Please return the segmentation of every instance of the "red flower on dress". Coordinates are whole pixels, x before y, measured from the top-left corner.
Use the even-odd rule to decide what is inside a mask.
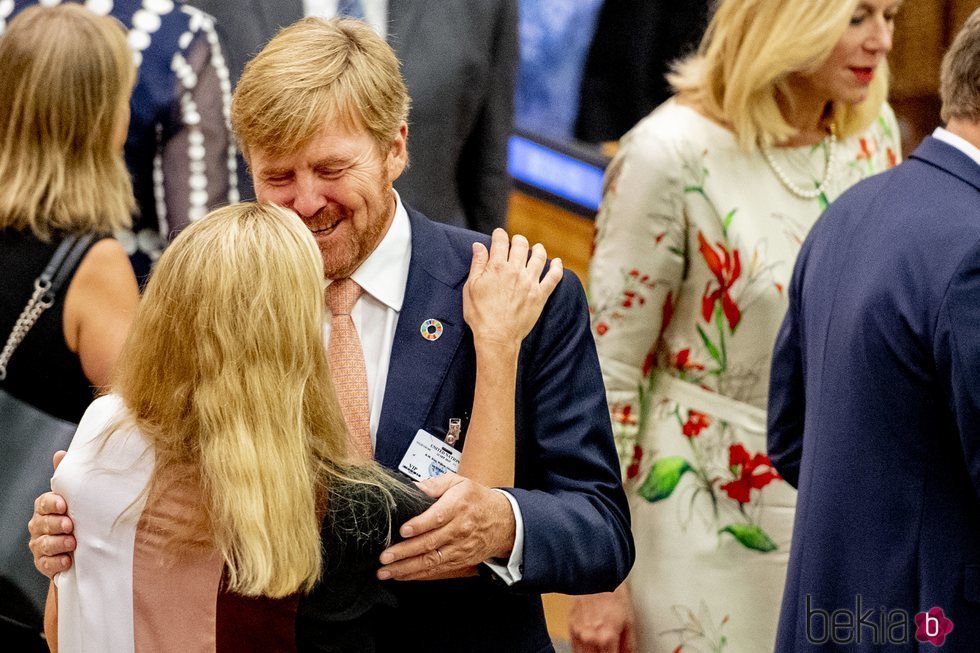
[[[631,480],[639,475],[639,470],[643,455],[643,449],[638,445],[634,445],[633,457],[631,462],[626,471],[626,476],[627,480]]]
[[[597,335],[602,336],[607,332],[609,328],[607,324],[601,321],[596,327],[596,331]]]
[[[890,146],[886,150],[886,154],[888,163],[888,167],[891,168],[895,167],[898,163],[896,154]]]
[[[701,432],[711,424],[711,418],[704,414],[694,410],[688,411],[688,419],[681,429],[684,436],[691,438],[699,436]]]
[[[671,363],[674,368],[680,371],[697,370],[705,370],[704,366],[690,360],[691,348],[686,348],[676,353],[673,357]]]
[[[720,299],[722,308],[730,329],[734,330],[740,321],[741,317],[740,309],[730,295],[730,289],[740,276],[741,272],[740,256],[738,250],[734,250],[730,253],[722,243],[716,243],[720,254],[714,250],[704,237],[703,233],[699,232],[700,251],[709,269],[715,277],[718,287],[712,291],[710,280],[707,285],[702,300],[702,314],[705,321],[709,323],[716,304]]]
[[[642,378],[647,378],[655,365],[656,361],[656,356],[655,351],[651,351],[646,357],[642,366]]]
[[[628,426],[637,424],[637,417],[633,412],[633,406],[630,404],[623,404],[614,413],[614,419],[620,424]]]
[[[729,466],[733,474],[737,475],[736,479],[721,486],[720,489],[725,491],[731,499],[743,504],[750,502],[750,493],[752,489],[760,490],[771,482],[782,477],[773,469],[769,457],[762,453],[758,453],[751,457],[742,444],[737,443],[730,446],[729,451]]]
[[[860,138],[859,140],[860,150],[857,156],[857,160],[870,160],[873,154],[876,149],[876,145],[873,141],[869,142],[867,138]]]
[[[662,309],[661,333],[665,332],[672,320],[674,312],[674,307],[672,295],[672,291],[669,291],[666,297]]]

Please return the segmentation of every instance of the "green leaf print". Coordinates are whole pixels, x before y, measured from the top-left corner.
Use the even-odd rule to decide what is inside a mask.
[[[727,235],[727,232],[731,224],[737,210],[737,207],[728,212],[724,219],[722,224],[724,233]]]
[[[719,531],[719,533],[729,533],[740,543],[744,546],[751,549],[765,553],[776,550],[778,547],[760,527],[752,524],[732,524]]]
[[[684,473],[693,471],[693,467],[683,457],[677,456],[660,458],[654,464],[638,492],[641,497],[652,503],[665,499],[673,493]]]
[[[723,366],[722,356],[716,346],[714,345],[700,325],[696,325],[696,328],[701,339],[710,356],[719,364]]]

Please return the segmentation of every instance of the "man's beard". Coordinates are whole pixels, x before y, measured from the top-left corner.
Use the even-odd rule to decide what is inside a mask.
[[[353,212],[340,207],[341,219],[348,222],[347,229],[344,240],[336,239],[328,245],[321,245],[320,249],[323,260],[325,278],[332,279],[347,278],[366,260],[380,242],[388,226],[390,216],[393,209],[393,201],[386,201],[392,197],[391,186],[385,181],[381,196],[384,199],[374,207],[374,212],[369,214],[366,227],[360,231],[353,228]],[[317,225],[324,218],[323,223],[333,222],[334,215],[324,216],[320,214],[332,212],[330,207],[324,207],[310,222]]]

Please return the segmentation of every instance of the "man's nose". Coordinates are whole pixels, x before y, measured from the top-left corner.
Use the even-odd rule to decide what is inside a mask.
[[[321,210],[326,204],[326,199],[324,194],[320,188],[315,183],[305,182],[297,182],[295,195],[291,207],[301,218],[307,218],[311,217]]]

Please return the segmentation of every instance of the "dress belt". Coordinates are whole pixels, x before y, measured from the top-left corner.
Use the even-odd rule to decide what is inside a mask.
[[[668,398],[689,408],[763,436],[766,434],[767,415],[766,411],[757,407],[705,389],[664,372],[654,370],[650,387],[653,394]]]

